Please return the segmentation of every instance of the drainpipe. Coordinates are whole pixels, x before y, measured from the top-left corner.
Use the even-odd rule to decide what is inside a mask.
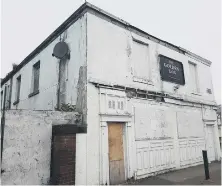
[[[61,107],[60,106],[60,89],[61,75],[60,68],[61,70],[61,60],[59,60],[59,68],[58,81],[57,94],[57,108],[59,111]]]
[[[2,162],[2,158],[3,148],[4,134],[5,120],[5,107],[6,97],[7,91],[7,87],[5,86],[4,98],[3,107],[2,115],[1,120],[1,164]]]

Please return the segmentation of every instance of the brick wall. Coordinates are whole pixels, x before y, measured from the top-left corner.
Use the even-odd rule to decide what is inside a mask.
[[[75,166],[76,146],[76,136],[77,135],[73,134],[72,135],[54,136],[53,149],[53,165],[53,169],[52,171],[54,176],[53,177],[53,181],[55,184],[62,185],[71,185],[75,184]]]

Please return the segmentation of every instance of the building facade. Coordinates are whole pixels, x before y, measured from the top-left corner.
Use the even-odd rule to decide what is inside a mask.
[[[83,115],[83,121],[87,126],[87,134],[76,134],[76,163],[75,184],[107,184],[120,183],[131,178],[138,179],[165,171],[183,168],[203,163],[202,156],[202,150],[207,149],[209,162],[220,159],[220,149],[217,122],[216,107],[210,70],[211,62],[193,53],[150,35],[122,20],[86,2],[20,64],[1,81],[1,96],[6,99],[5,104],[6,109],[45,110],[60,110],[63,105],[71,105]],[[70,55],[70,59],[60,60],[52,56],[54,45],[62,41],[68,44]],[[2,107],[5,102],[2,98]]]
[[[220,147],[221,151],[222,152],[221,142],[222,141],[221,138],[221,105],[218,105],[217,110],[217,121],[218,127],[219,139]],[[222,156],[222,154],[221,152],[221,158]]]

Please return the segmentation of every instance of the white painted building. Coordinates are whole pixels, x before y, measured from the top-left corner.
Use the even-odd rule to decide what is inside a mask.
[[[157,38],[102,10],[86,2],[11,72],[2,81],[1,85],[3,98],[6,90],[6,108],[15,109],[42,110],[54,110],[63,103],[75,105],[78,112],[83,113],[84,121],[87,125],[87,134],[77,134],[76,143],[76,173],[75,180],[76,184],[107,184],[124,181],[132,177],[138,179],[173,169],[178,169],[203,163],[202,158],[202,150],[207,149],[209,161],[220,160],[220,152],[215,101],[210,70],[211,62],[191,52]],[[64,62],[59,60],[52,56],[53,48],[60,41],[64,41],[68,44],[70,52],[70,59]],[[39,77],[39,81],[35,82],[35,77]]]

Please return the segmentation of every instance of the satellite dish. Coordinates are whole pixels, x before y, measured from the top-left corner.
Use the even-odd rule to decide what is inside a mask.
[[[54,48],[53,51],[53,52],[52,56],[54,56],[59,59],[61,59],[65,57],[69,52],[69,48],[67,44],[68,43],[66,43],[62,41],[62,42],[57,43]]]

